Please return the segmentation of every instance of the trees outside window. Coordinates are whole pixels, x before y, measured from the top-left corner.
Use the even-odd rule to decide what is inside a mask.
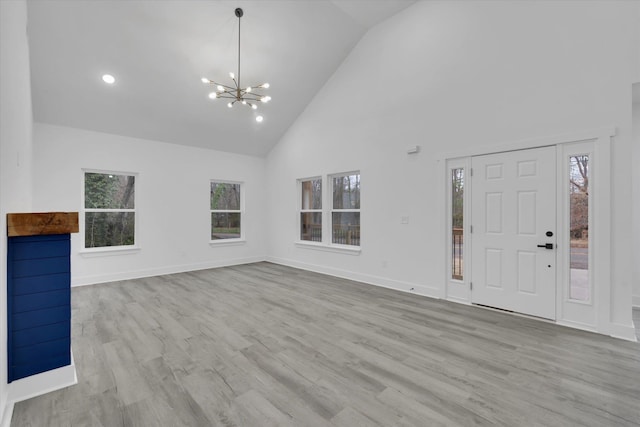
[[[210,186],[211,241],[231,239],[241,239],[242,235],[242,212],[243,210],[241,193],[242,187],[241,183],[215,181],[211,181]]]
[[[331,176],[332,188],[332,198],[331,221],[332,243],[345,245],[360,246],[360,175],[357,171],[353,173],[336,175]]]
[[[300,181],[301,195],[300,224],[300,240],[307,241],[322,242],[322,177]]]
[[[589,267],[589,221],[590,157],[586,155],[569,156],[569,193],[570,253],[570,298],[575,300],[584,301],[590,300]]]
[[[299,202],[299,236],[300,242],[314,242],[321,243],[326,246],[360,246],[360,173],[356,171],[337,174],[327,175],[324,184],[327,188],[327,192],[323,192],[323,177],[306,178],[298,180]]]
[[[135,175],[118,173],[84,172],[84,204],[85,248],[91,248],[129,246],[135,245],[136,214],[135,205]]]
[[[583,155],[581,156],[574,156],[570,157],[570,202],[571,222],[570,227],[572,240],[586,239],[588,236],[588,205],[589,183],[589,155]]]
[[[452,228],[451,232],[452,242],[452,255],[451,278],[457,280],[463,280],[464,231],[464,168],[456,168],[451,170],[451,220]]]

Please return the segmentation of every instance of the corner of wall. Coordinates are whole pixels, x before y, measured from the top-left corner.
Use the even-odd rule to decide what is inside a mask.
[[[6,230],[6,213],[11,211],[30,210],[32,203],[32,133],[33,117],[31,99],[29,53],[27,34],[27,0],[0,1],[0,94],[0,121],[2,125],[0,129],[0,343],[0,419],[3,425],[7,425],[11,422],[12,406],[9,396],[9,386],[7,382],[7,340],[6,251],[7,243]]]

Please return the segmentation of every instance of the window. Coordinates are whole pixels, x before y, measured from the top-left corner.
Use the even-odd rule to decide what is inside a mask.
[[[332,243],[344,245],[360,246],[360,175],[357,171],[353,173],[336,175],[330,177],[332,185],[332,197],[331,222]]]
[[[577,155],[569,157],[569,195],[570,237],[570,291],[569,295],[570,299],[581,301],[590,301],[589,270],[589,188],[590,170],[589,155]]]
[[[451,234],[451,278],[455,280],[463,280],[463,276],[464,232],[464,168],[456,168],[451,170],[451,227],[452,225]]]
[[[360,250],[360,174],[358,171],[331,175],[324,177],[303,178],[298,180],[299,219],[298,230],[299,239],[298,244],[302,247],[357,254]],[[323,188],[328,188],[327,192],[323,192]]]
[[[322,242],[322,178],[313,178],[315,179],[304,180],[300,181],[301,194],[300,225],[300,240],[318,242]]]
[[[216,241],[230,239],[242,239],[242,217],[243,203],[241,195],[242,183],[211,181],[210,186],[211,232],[211,241]]]
[[[135,245],[136,216],[135,203],[135,175],[122,173],[84,172],[84,227],[85,248],[119,247]]]

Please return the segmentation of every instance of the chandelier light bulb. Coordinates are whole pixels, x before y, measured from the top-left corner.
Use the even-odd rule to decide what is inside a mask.
[[[263,88],[267,89],[271,86],[270,85],[269,83],[264,83],[264,84],[260,86]]]
[[[216,92],[212,92],[209,94],[209,98],[211,99],[215,99],[217,98],[217,94]]]
[[[247,104],[246,100],[242,100],[242,104],[245,105]]]
[[[112,84],[115,82],[115,78],[112,75],[106,74],[102,76],[102,80],[106,83],[108,84]]]
[[[246,89],[246,93],[250,93],[252,90],[252,88],[251,87],[247,87]]]
[[[220,85],[219,86],[218,84],[217,89],[219,92],[224,92],[224,87]]]
[[[255,104],[251,104],[251,108],[255,110],[256,108],[257,110],[257,105]]]
[[[235,74],[232,72],[230,72],[229,75],[231,79],[235,79]]]
[[[233,106],[234,105],[230,102],[227,104],[228,108],[232,108]]]
[[[259,123],[263,122],[263,116],[260,115],[256,117],[256,121]]]
[[[205,84],[210,83],[210,80],[206,78],[203,77],[201,80],[203,84],[204,83]]]

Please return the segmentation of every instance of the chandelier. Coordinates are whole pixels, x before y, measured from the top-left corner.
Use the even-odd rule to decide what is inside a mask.
[[[238,60],[237,75],[230,71],[229,75],[233,82],[234,86],[225,85],[204,77],[201,79],[203,83],[216,86],[216,91],[210,93],[208,98],[213,99],[221,98],[232,100],[226,105],[231,109],[237,102],[256,110],[259,102],[266,103],[270,101],[272,97],[263,95],[261,91],[269,88],[269,83],[264,83],[259,85],[243,87],[241,85],[240,73],[241,23],[241,18],[243,15],[243,10],[240,8],[235,8],[235,15],[238,19]],[[255,121],[262,122],[263,116],[257,116]]]

